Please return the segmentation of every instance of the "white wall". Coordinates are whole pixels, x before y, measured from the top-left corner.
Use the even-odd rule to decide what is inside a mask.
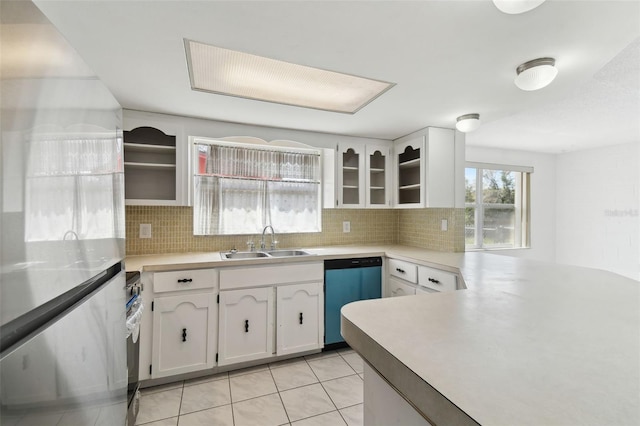
[[[555,191],[556,173],[556,155],[522,151],[466,146],[466,161],[534,167],[534,171],[531,177],[531,247],[526,249],[504,250],[492,252],[504,255],[551,262],[555,260],[555,210],[556,195]]]
[[[640,256],[639,247],[640,231],[639,220],[640,155],[639,142],[557,155],[556,226],[556,262],[605,269],[635,279],[640,279]]]

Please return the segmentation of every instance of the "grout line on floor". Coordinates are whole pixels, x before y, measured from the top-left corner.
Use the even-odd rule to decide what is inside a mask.
[[[288,424],[291,424],[291,419],[288,412],[283,400],[281,394],[280,390],[279,390],[272,371],[270,365],[269,367],[269,371],[275,387],[276,387],[277,393],[281,403],[286,416],[287,416]]]

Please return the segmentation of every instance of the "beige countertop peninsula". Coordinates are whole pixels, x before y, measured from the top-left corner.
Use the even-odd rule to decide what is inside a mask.
[[[437,425],[464,424],[502,425],[640,425],[640,282],[604,271],[536,262],[483,253],[467,253],[460,257],[458,266],[468,288],[462,291],[356,302],[342,308],[342,333],[349,344],[425,417]]]
[[[351,346],[426,418],[439,425],[464,424],[500,425],[640,425],[640,282],[600,270],[557,265],[480,252],[444,253],[403,246],[337,246],[307,249],[314,257],[235,260],[223,260],[218,252],[139,256],[126,257],[126,270],[156,271],[294,262],[350,257],[387,256],[458,273],[467,289],[460,291],[355,302],[343,308],[342,334]]]

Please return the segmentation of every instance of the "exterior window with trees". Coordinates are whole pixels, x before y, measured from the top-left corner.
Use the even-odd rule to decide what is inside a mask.
[[[496,249],[529,247],[530,241],[530,201],[530,178],[533,168],[529,167],[513,166],[468,162],[465,171],[465,249]]]

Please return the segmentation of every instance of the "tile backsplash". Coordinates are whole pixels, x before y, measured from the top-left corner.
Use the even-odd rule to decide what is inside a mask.
[[[416,209],[406,210],[384,209],[324,209],[322,213],[322,233],[276,234],[280,248],[297,247],[312,247],[332,245],[374,244],[401,244],[441,251],[464,251],[464,209]],[[224,251],[234,248],[245,250],[247,241],[251,239],[258,244],[260,235],[193,236],[192,207],[144,206],[126,206],[126,254],[133,255],[190,252]],[[139,238],[140,224],[151,224],[152,238]],[[350,221],[350,233],[343,233],[343,221]],[[441,231],[441,219],[448,220],[448,231]]]

